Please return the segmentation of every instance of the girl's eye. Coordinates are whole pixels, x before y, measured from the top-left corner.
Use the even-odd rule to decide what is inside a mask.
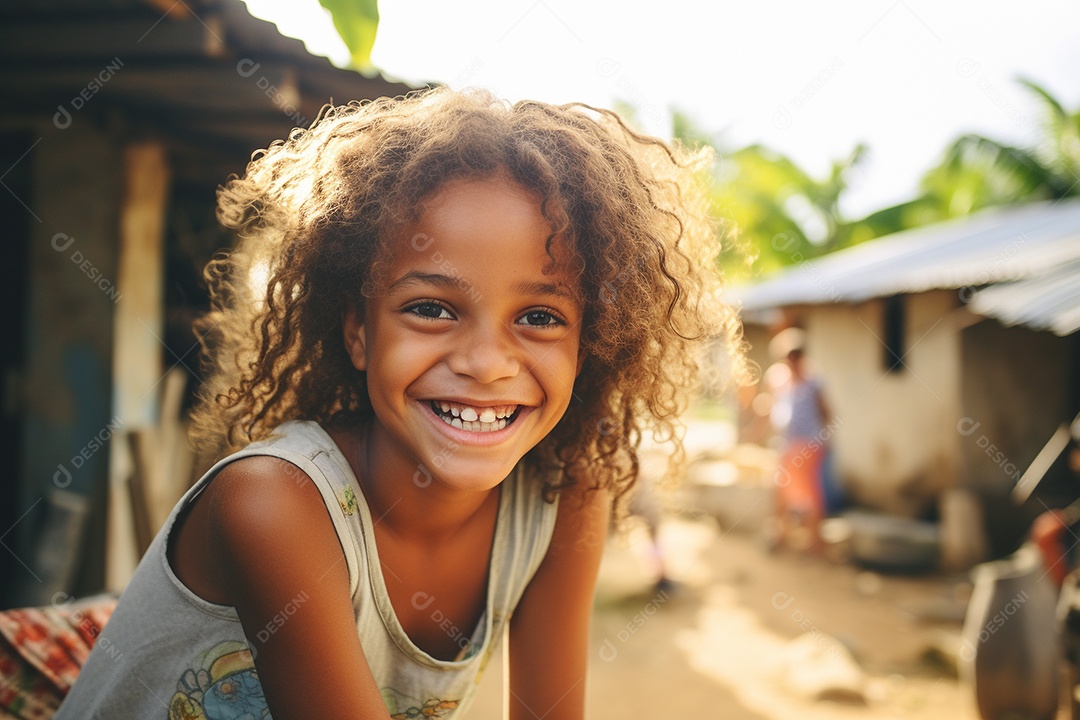
[[[406,312],[428,319],[453,319],[453,317],[447,309],[437,303],[431,302],[422,302],[413,305],[406,308]]]
[[[535,310],[527,313],[520,320],[523,324],[535,327],[542,327],[566,324],[551,312],[540,310]]]

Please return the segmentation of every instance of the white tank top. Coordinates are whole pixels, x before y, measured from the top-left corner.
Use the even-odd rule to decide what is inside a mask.
[[[557,504],[544,502],[539,482],[527,482],[519,467],[502,484],[491,558],[485,611],[475,629],[448,627],[464,650],[452,661],[437,660],[413,644],[399,624],[385,587],[374,539],[372,519],[356,478],[333,440],[316,422],[296,421],[281,425],[272,438],[251,445],[217,463],[182,498],[147,551],[70,692],[55,716],[56,720],[179,718],[238,720],[270,718],[249,644],[233,607],[210,603],[198,597],[175,576],[166,558],[168,538],[177,514],[206,487],[225,464],[250,455],[272,455],[283,459],[302,469],[318,487],[344,550],[358,636],[391,718],[462,718],[494,648],[525,589],[545,555],[555,523]],[[281,614],[292,614],[306,599],[301,592]]]

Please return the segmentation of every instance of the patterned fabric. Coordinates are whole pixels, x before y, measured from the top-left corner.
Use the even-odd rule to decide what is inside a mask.
[[[0,719],[38,720],[52,717],[72,685],[112,612],[117,600],[111,596],[101,596],[74,603],[68,598],[51,607],[18,609],[0,612]]]

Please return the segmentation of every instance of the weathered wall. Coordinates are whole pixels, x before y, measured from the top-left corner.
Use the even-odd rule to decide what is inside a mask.
[[[25,161],[33,162],[33,211],[39,221],[33,224],[28,268],[19,269],[30,274],[23,399],[26,416],[20,501],[27,514],[18,526],[18,553],[26,571],[13,579],[12,604],[48,603],[55,591],[79,587],[79,573],[86,587],[100,587],[100,567],[80,566],[71,546],[79,547],[86,523],[103,523],[108,453],[103,451],[115,429],[111,427],[111,367],[113,307],[119,292],[116,287],[117,212],[122,180],[121,154],[108,133],[82,117],[63,130],[45,121],[36,131],[41,138]],[[101,556],[101,548],[92,548],[90,556]],[[38,541],[47,534],[51,542]]]
[[[962,481],[983,499],[992,549],[998,555],[1016,544],[1034,516],[1046,508],[1037,499],[1018,509],[1008,495],[1060,423],[1070,421],[1080,409],[1080,335],[1064,337],[1020,327],[1004,327],[991,319],[966,328],[962,334],[963,377],[961,387],[963,414],[955,430],[960,439]],[[1055,499],[1066,502],[1076,499],[1077,490],[1063,460],[1058,461],[1037,488],[1052,506]]]
[[[945,290],[906,296],[903,370],[887,372],[884,360],[883,300],[877,299],[857,305],[835,305],[807,307],[800,313],[807,332],[807,355],[817,366],[825,382],[825,392],[836,422],[834,441],[838,473],[852,497],[860,503],[902,514],[917,515],[933,511],[939,492],[953,484],[960,464],[957,421],[960,416],[960,337],[950,316],[956,305],[956,294]]]

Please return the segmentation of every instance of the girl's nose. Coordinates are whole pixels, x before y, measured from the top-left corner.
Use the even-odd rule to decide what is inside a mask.
[[[490,383],[501,379],[513,377],[520,371],[521,363],[519,355],[521,349],[511,329],[495,322],[487,324],[477,324],[473,331],[460,336],[460,343],[448,360],[448,366],[454,373],[471,377],[482,383]]]

